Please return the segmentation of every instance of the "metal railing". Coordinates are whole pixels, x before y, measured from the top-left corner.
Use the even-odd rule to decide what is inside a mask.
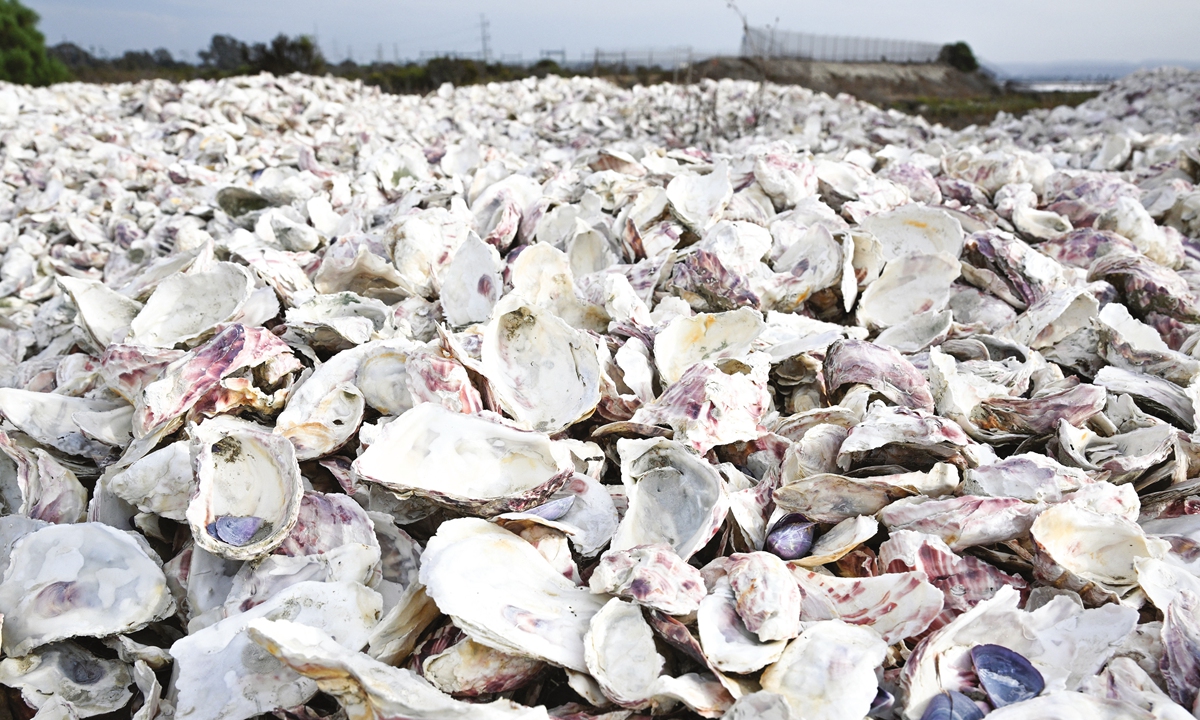
[[[853,37],[818,35],[767,28],[747,28],[743,36],[741,51],[742,57],[788,58],[835,62],[864,62],[929,63],[937,61],[942,48],[939,44],[913,41]]]

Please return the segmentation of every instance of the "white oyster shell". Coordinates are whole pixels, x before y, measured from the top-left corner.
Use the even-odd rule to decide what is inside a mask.
[[[484,334],[480,367],[501,406],[524,428],[545,432],[557,432],[592,414],[600,400],[601,369],[596,342],[585,333],[574,329],[561,319],[542,309],[522,303],[519,297],[509,295],[498,304]]]
[[[795,716],[817,720],[858,720],[867,714],[878,691],[876,671],[881,665],[887,652],[887,644],[872,631],[852,626],[837,620],[816,622],[789,644],[779,660],[764,671],[761,678],[763,690],[783,695]]]
[[[731,555],[726,566],[727,577],[734,595],[737,599],[737,611],[747,628],[756,634],[761,641],[786,640],[796,637],[801,631],[800,621],[802,596],[784,561],[769,553],[758,551],[753,553]]]
[[[616,442],[621,460],[621,476],[630,504],[614,535],[611,546],[615,550],[625,550],[635,546],[664,542],[672,546],[678,555],[686,560],[702,548],[720,528],[729,508],[728,494],[722,479],[714,468],[680,444],[669,440],[635,440],[623,439]]]
[[[173,683],[176,701],[176,718],[191,720],[244,720],[260,714],[305,703],[317,692],[317,684],[286,666],[253,642],[246,630],[254,620],[285,620],[323,630],[348,647],[359,648],[366,644],[369,631],[379,619],[380,598],[377,593],[359,584],[304,582],[287,588],[263,604],[180,639],[171,646],[170,652],[175,661]]]
[[[401,415],[399,419],[384,426],[379,437],[353,464],[354,472],[363,480],[380,485],[395,493],[425,497],[443,504],[485,514],[522,510],[540,503],[569,479],[571,467],[545,434],[522,431],[477,417],[452,412],[436,404],[424,403]]]
[[[652,630],[643,618],[641,609],[636,605],[613,597],[591,619],[588,632],[584,639],[585,659],[588,671],[597,682],[605,695],[620,706],[635,709],[647,708],[658,704],[652,702],[658,679],[664,670],[665,660],[657,651]]]
[[[1031,528],[1031,535],[1038,544],[1057,564],[1083,579],[1111,588],[1127,587],[1136,584],[1138,575],[1136,563],[1139,558],[1161,559],[1169,549],[1169,543],[1158,538],[1147,536],[1137,524],[1121,516],[1096,511],[1076,503],[1069,502],[1053,506],[1038,516]]]
[[[135,630],[174,613],[174,604],[159,563],[135,537],[97,522],[46,526],[23,537],[13,546],[9,568],[0,587],[0,614],[4,615],[3,649],[10,656],[20,656],[41,645],[73,637],[99,637]]]
[[[159,283],[145,305],[131,323],[131,336],[137,343],[153,347],[172,347],[178,343],[196,340],[221,323],[231,321],[242,310],[254,290],[254,279],[249,270],[233,263],[219,262],[206,269],[183,274],[172,275]]]
[[[197,488],[185,514],[197,544],[209,552],[229,559],[250,560],[262,557],[280,545],[296,523],[303,492],[303,483],[292,442],[264,427],[223,415],[205,422],[191,430]]]
[[[687,369],[698,362],[740,356],[749,352],[752,343],[763,331],[765,327],[761,314],[750,308],[741,308],[735,311],[713,314],[701,313],[691,317],[679,317],[674,319],[654,337],[654,363],[665,382],[672,383],[678,381]]]
[[[706,657],[713,667],[724,672],[739,673],[755,672],[778,660],[784,651],[787,644],[786,640],[763,641],[745,626],[737,610],[737,600],[727,578],[717,580],[708,596],[701,601],[696,620],[700,642]]]
[[[196,487],[191,461],[190,444],[186,441],[178,441],[148,455],[116,474],[109,480],[108,487],[118,497],[138,507],[139,511],[152,513],[180,522],[186,521],[186,511]]]
[[[53,643],[22,657],[9,657],[0,662],[0,684],[21,690],[22,699],[33,708],[43,709],[53,698],[65,703],[76,716],[82,718],[118,711],[126,705],[133,695],[128,688],[132,681],[129,666],[124,662],[99,658],[74,642]]]
[[[946,254],[956,258],[960,256],[965,238],[961,223],[943,210],[916,204],[908,204],[889,211],[872,215],[864,219],[861,224],[862,229],[873,234],[880,243],[886,260],[891,261],[904,256]]]
[[[410,718],[414,720],[439,720],[462,717],[483,720],[549,720],[545,708],[527,708],[506,700],[483,704],[470,704],[450,698],[411,671],[389,666],[344,647],[320,629],[285,620],[259,618],[251,621],[248,631],[254,642],[296,671],[311,677],[314,685],[336,697],[346,709],[349,720],[377,720],[381,718]]]
[[[592,616],[604,605],[603,600],[570,582],[543,558],[534,547],[516,535],[483,520],[462,518],[444,522],[425,548],[419,578],[436,605],[475,641],[506,652],[534,657],[581,672],[586,672],[583,639]]]
[[[927,255],[906,255],[888,262],[878,279],[870,284],[859,299],[857,315],[860,324],[873,328],[885,328],[902,323],[921,313],[946,309],[951,285],[960,275],[960,265],[955,256],[945,253]]]

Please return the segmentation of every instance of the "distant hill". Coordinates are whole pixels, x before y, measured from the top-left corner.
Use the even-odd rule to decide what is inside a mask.
[[[1067,79],[1078,80],[1113,79],[1125,76],[1137,70],[1166,66],[1179,66],[1191,69],[1200,69],[1200,60],[1185,61],[1175,60],[1150,60],[1139,62],[1120,62],[1097,60],[1093,61],[1072,61],[1041,63],[1030,62],[984,63],[985,67],[1002,79],[1031,80],[1062,80]]]

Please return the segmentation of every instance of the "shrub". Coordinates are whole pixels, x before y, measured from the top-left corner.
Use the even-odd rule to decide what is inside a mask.
[[[942,47],[939,57],[939,61],[963,72],[973,72],[978,69],[979,65],[969,45],[963,41],[958,43],[947,44]]]
[[[39,17],[36,12],[23,6],[16,0],[0,0],[0,79],[15,83],[35,85],[44,85],[71,80],[71,74],[63,63],[47,54],[44,37],[36,28]]]

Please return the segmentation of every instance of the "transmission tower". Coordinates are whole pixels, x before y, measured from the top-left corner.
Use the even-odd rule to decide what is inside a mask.
[[[480,14],[481,45],[482,55],[484,63],[490,62],[490,44],[489,23],[485,14]]]

